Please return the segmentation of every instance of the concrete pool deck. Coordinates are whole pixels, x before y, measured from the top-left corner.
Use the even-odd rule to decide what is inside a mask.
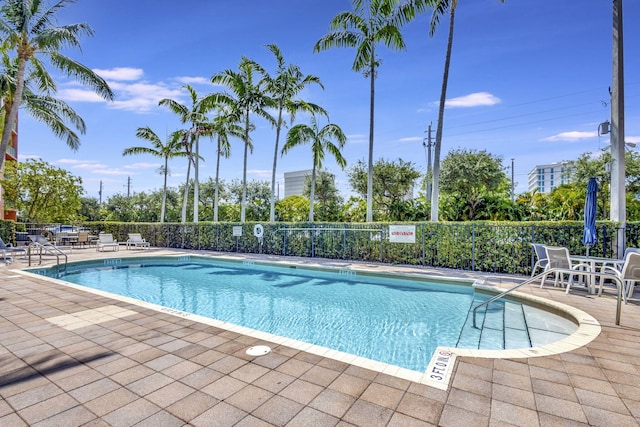
[[[26,260],[17,259],[8,267],[0,266],[0,426],[50,425],[259,426],[279,425],[298,426],[496,426],[500,425],[537,426],[557,425],[640,426],[640,300],[634,299],[622,307],[621,326],[615,326],[615,299],[610,292],[600,298],[577,291],[567,295],[559,288],[526,285],[519,291],[575,307],[593,316],[601,324],[601,332],[594,340],[572,351],[549,356],[525,358],[457,358],[447,391],[370,369],[155,310],[139,305],[14,272],[27,266]],[[330,266],[479,279],[504,289],[527,278],[523,277],[404,266],[356,263],[334,260],[286,258],[225,254],[242,258],[303,261]],[[92,248],[72,250],[69,261],[144,255],[195,254],[200,252],[156,248],[113,252],[97,252]],[[271,346],[273,352],[256,358],[245,355],[246,348],[263,344]],[[50,256],[43,263],[52,264]]]

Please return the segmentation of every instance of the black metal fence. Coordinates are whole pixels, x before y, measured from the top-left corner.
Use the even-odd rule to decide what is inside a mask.
[[[134,223],[83,223],[82,227],[94,233],[111,232],[118,241],[126,241],[128,233],[140,233],[152,246],[243,253],[256,253],[286,256],[311,257],[346,260],[440,267],[476,271],[529,275],[536,258],[530,244],[537,243],[567,247],[572,255],[585,255],[586,249],[582,243],[583,227],[582,222],[546,222],[510,223],[488,222],[440,223],[427,222],[394,224],[382,223],[261,223],[263,231],[261,240],[253,234],[256,223]],[[589,255],[614,258],[618,258],[616,237],[619,230],[614,222],[597,224],[598,243],[589,249]],[[410,225],[414,231],[415,242],[411,243],[397,243],[390,241],[389,225]],[[625,247],[639,247],[640,223],[627,223]],[[17,224],[27,233],[56,233],[60,225]],[[12,236],[15,242],[15,231]]]

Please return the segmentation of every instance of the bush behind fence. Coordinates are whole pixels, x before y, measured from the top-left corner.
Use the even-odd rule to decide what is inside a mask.
[[[213,223],[207,222],[182,224],[172,223],[84,223],[80,225],[96,233],[103,232],[112,233],[118,241],[126,241],[128,233],[140,233],[152,246],[213,251],[305,257],[439,267],[465,270],[528,275],[535,260],[530,243],[540,243],[567,247],[572,254],[585,255],[586,249],[582,242],[583,222],[478,222],[458,223],[295,223],[261,223],[264,230],[262,244],[254,234],[254,226],[258,223]],[[597,225],[598,242],[588,250],[591,256],[618,258],[616,240],[618,228],[616,223],[604,222]],[[394,243],[389,241],[389,225],[415,225],[415,243]],[[45,230],[47,227],[0,221],[0,230],[5,240],[15,240],[15,232],[37,229]],[[637,247],[640,236],[640,223],[628,223],[625,230],[626,247]],[[240,236],[234,235],[234,228],[242,231]]]

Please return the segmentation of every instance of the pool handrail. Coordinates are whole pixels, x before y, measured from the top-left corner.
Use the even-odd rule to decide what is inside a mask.
[[[559,273],[576,274],[575,270],[560,268],[551,268],[535,276],[530,278],[519,284],[479,304],[473,308],[473,327],[478,329],[476,321],[476,311],[482,306],[487,305],[505,296],[515,290],[527,284],[529,284],[549,274],[557,272]],[[584,275],[599,277],[602,279],[610,279],[616,282],[617,292],[616,316],[615,323],[618,327],[620,324],[621,310],[623,295],[624,284],[620,278],[610,273],[584,271],[580,271],[579,274]],[[626,296],[623,300],[627,303]]]

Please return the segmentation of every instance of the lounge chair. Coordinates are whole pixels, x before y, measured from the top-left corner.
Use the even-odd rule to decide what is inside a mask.
[[[537,259],[532,269],[531,277],[535,276],[538,269],[545,270],[548,263],[547,255],[543,244],[536,244],[532,243],[531,245],[533,248]]]
[[[102,251],[106,248],[113,248],[114,252],[119,250],[119,243],[114,239],[112,234],[108,233],[102,233],[98,235],[98,238],[96,250],[98,251]]]
[[[21,254],[26,258],[27,252],[23,247],[14,247],[11,243],[7,244],[0,238],[0,251],[4,260],[8,259],[6,258],[14,255]]]
[[[605,266],[602,270],[603,273],[609,273],[619,278],[623,283],[625,287],[623,290],[623,295],[625,298],[625,303],[627,297],[632,299],[635,285],[640,281],[640,253],[636,252],[627,252],[621,270],[614,267]],[[601,280],[598,295],[602,294],[604,280]]]
[[[576,270],[575,274],[570,274],[569,281],[573,283],[573,275],[579,274],[579,270],[590,270],[590,265],[585,263],[572,264],[572,263],[568,249],[563,247],[544,246],[548,263],[545,268],[546,271],[556,268],[568,270]],[[554,286],[556,286],[564,284],[564,278],[565,272],[555,272],[555,279]],[[540,288],[542,288],[548,275],[542,277]],[[570,287],[570,282],[566,285]]]
[[[151,243],[147,242],[144,238],[143,239],[140,233],[129,233],[128,235],[128,239],[126,242],[126,246],[128,250],[130,246],[133,247],[145,247],[149,248]]]

